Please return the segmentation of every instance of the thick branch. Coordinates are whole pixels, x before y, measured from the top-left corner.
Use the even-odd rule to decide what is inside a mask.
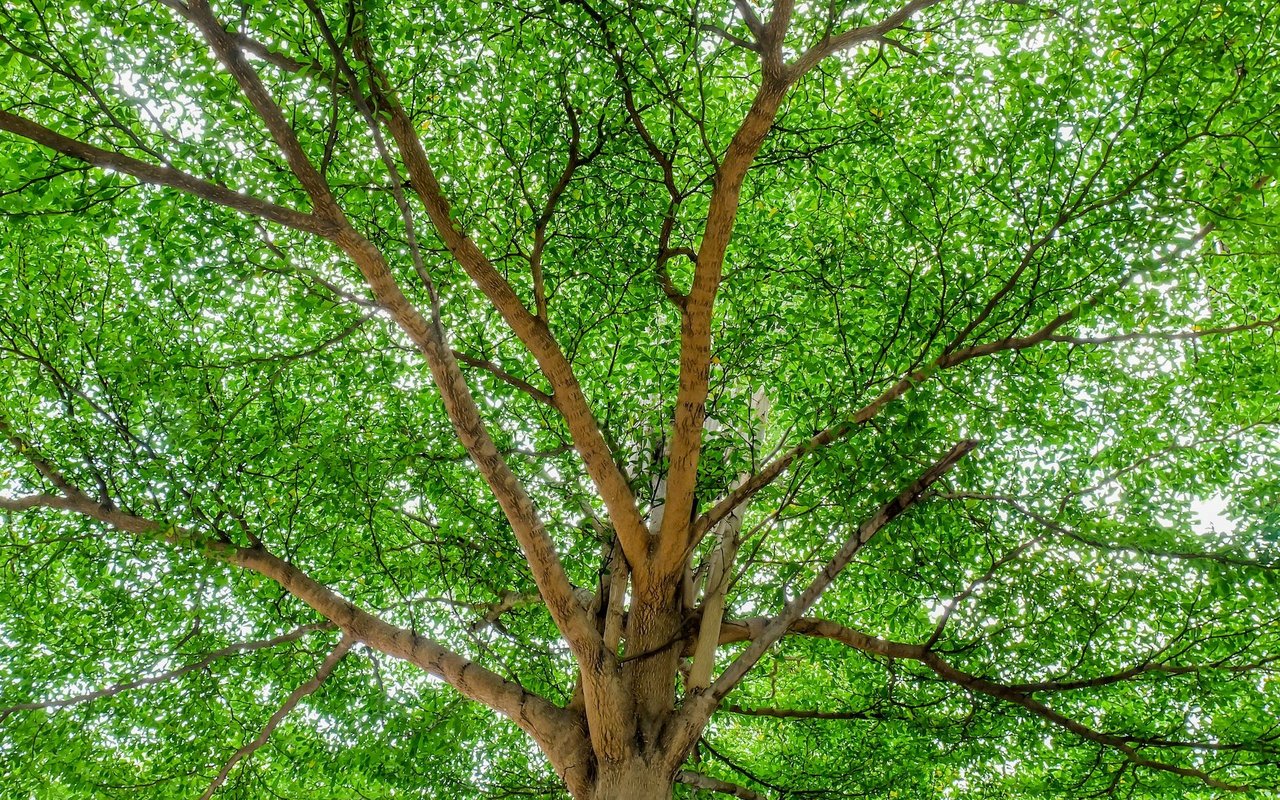
[[[690,690],[703,690],[709,687],[714,668],[716,646],[725,606],[726,595],[733,576],[733,568],[738,549],[743,516],[740,510],[727,518],[720,527],[718,544],[708,556],[704,595],[700,625],[687,681]]]
[[[323,225],[307,215],[308,229],[329,238],[354,260],[379,303],[424,354],[458,436],[498,500],[517,537],[553,619],[577,655],[589,662],[599,659],[602,643],[565,574],[560,559],[530,497],[501,457],[485,427],[479,408],[449,347],[443,329],[424,318],[402,292],[381,252],[351,226],[334,202],[322,175],[310,164],[287,120],[231,38],[214,18],[203,0],[188,5],[185,15],[196,24],[239,84],[288,160],[290,167],[326,218]],[[606,448],[603,452],[611,470],[616,470]],[[193,190],[189,184],[181,181],[179,188]],[[593,420],[589,423],[603,444]],[[267,567],[244,562],[252,568]],[[631,513],[640,521],[633,504]]]
[[[42,146],[102,169],[131,176],[147,184],[172,188],[261,219],[306,232],[324,236],[333,233],[333,225],[310,214],[255,198],[230,188],[201,179],[170,167],[151,164],[122,154],[106,150],[63,135],[25,118],[0,110],[0,129],[24,138]]]
[[[784,633],[827,639],[838,642],[865,653],[898,659],[918,660],[924,651],[922,646],[897,643],[877,638],[850,627],[828,620],[816,618],[801,618],[794,621]],[[727,620],[723,623],[719,641],[721,645],[747,641],[755,642],[765,636],[773,619],[761,616],[738,620]]]
[[[310,161],[291,125],[256,72],[246,59],[237,41],[215,17],[206,0],[190,0],[185,15],[200,31],[219,60],[235,80],[283,154],[291,170],[311,199],[316,210],[327,219],[341,219],[343,215],[336,203],[326,180]]]
[[[121,532],[201,552],[206,557],[251,570],[271,579],[355,639],[391,656],[405,660],[448,682],[463,695],[504,714],[532,736],[553,757],[560,749],[557,737],[562,735],[563,712],[542,698],[433,641],[414,632],[393,625],[365,611],[289,563],[260,547],[245,548],[175,525],[166,525],[96,501],[69,484],[65,496],[49,497],[48,502],[24,504],[26,508],[41,507],[69,511],[100,521]]]
[[[751,0],[734,0],[735,6],[742,17],[744,22],[753,35],[758,38],[762,36],[764,32],[764,25],[751,3]]]
[[[722,278],[725,257],[737,215],[744,178],[772,126],[787,88],[783,82],[766,78],[719,165],[695,265],[693,282],[682,306],[679,382],[671,440],[666,511],[660,541],[660,570],[673,571],[680,568],[690,540],[688,523],[696,511],[694,493],[700,456],[711,363],[711,327],[714,304]]]
[[[779,0],[767,25],[749,22],[761,42],[762,83],[751,107],[732,140],[718,168],[692,284],[683,308],[681,339],[680,379],[673,430],[669,478],[669,505],[662,538],[663,561],[671,567],[679,563],[687,549],[716,521],[699,522],[691,529],[684,523],[695,514],[693,491],[697,473],[710,371],[710,332],[713,307],[722,276],[724,260],[736,217],[743,180],[774,121],[788,87],[829,54],[862,41],[881,38],[920,10],[941,0],[914,0],[875,25],[851,30],[815,45],[790,67],[782,66],[782,46],[794,7],[790,0]],[[717,520],[739,504],[735,502],[717,510]],[[759,489],[740,488],[743,500]]]
[[[387,125],[411,179],[412,187],[422,202],[435,229],[450,253],[533,355],[553,388],[555,405],[563,417],[586,470],[601,495],[630,561],[642,564],[648,537],[636,501],[616,462],[572,368],[544,319],[526,309],[509,283],[453,219],[450,206],[409,115],[400,104],[387,78],[375,69],[366,43],[360,56],[374,73],[379,106],[390,110]]]
[[[198,25],[213,49],[237,81],[288,160],[290,167],[316,204],[340,227],[331,238],[353,259],[379,302],[423,353],[460,440],[493,491],[514,530],[554,620],[579,655],[595,653],[600,641],[572,590],[557,553],[528,494],[497,451],[438,320],[430,323],[403,294],[381,252],[351,227],[334,201],[325,179],[310,162],[287,120],[229,35],[214,18],[204,0],[189,4],[189,18]]]

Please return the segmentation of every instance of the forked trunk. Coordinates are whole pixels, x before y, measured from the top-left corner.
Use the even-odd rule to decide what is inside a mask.
[[[602,658],[601,663],[582,667],[581,687],[566,710],[576,715],[563,737],[545,737],[540,743],[576,800],[671,800],[676,773],[688,744],[675,744],[671,727],[675,714],[677,673],[683,648],[684,611],[680,593],[680,573],[636,582],[625,624],[626,648],[620,659]]]

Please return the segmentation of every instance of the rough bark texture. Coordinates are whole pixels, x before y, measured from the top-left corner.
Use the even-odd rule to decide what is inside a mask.
[[[653,766],[637,757],[623,763],[603,767],[589,795],[581,796],[581,800],[664,800],[673,796],[674,778],[671,770]]]

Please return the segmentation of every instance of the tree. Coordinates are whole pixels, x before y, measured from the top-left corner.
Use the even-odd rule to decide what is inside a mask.
[[[797,4],[497,0],[482,3],[29,1],[0,3],[0,292],[0,506],[5,512],[0,613],[0,773],[7,797],[450,797],[570,794],[577,798],[739,797],[1214,797],[1280,783],[1280,519],[1277,220],[1280,24],[1270,3],[1232,2]]]

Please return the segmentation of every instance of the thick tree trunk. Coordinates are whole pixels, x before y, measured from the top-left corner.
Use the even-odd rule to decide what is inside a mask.
[[[625,762],[609,765],[602,765],[590,795],[580,800],[670,800],[673,793],[674,776],[669,768],[651,765],[638,757]]]
[[[667,580],[646,586],[638,581],[627,619],[626,650],[622,666],[623,690],[629,694],[635,714],[632,753],[642,758],[652,758],[664,750],[662,731],[674,710],[676,698],[676,678],[683,648],[679,645],[683,618],[679,579],[677,574]]]

